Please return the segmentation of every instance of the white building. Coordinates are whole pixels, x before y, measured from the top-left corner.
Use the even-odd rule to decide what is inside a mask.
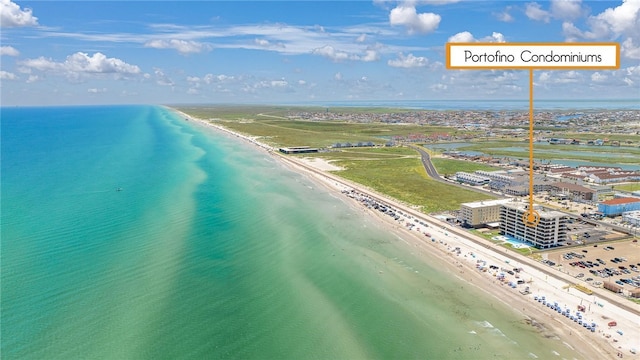
[[[640,226],[640,210],[625,212],[622,214],[622,218],[623,222],[625,222],[631,225]]]
[[[478,227],[485,224],[500,221],[501,205],[513,201],[510,199],[499,199],[497,200],[481,201],[461,204],[459,215],[459,219],[464,226]]]
[[[528,204],[511,202],[501,205],[500,224],[500,234],[512,236],[513,238],[527,242],[540,249],[545,249],[563,245],[567,239],[567,216],[561,212],[555,211],[548,211],[541,208],[534,208],[540,217],[539,223],[533,227],[527,226],[523,220],[523,216],[528,208]]]
[[[474,174],[463,172],[457,172],[456,175],[456,181],[464,183],[467,183],[475,186],[488,184],[488,183],[492,180],[487,177],[481,176]]]

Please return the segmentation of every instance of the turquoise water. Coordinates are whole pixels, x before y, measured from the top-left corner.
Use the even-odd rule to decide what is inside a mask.
[[[250,359],[355,359],[359,358],[482,359],[550,358],[556,353],[568,358],[576,356],[559,341],[539,334],[510,309],[443,270],[438,260],[416,254],[416,250],[383,229],[338,195],[332,195],[303,176],[286,169],[268,155],[234,139],[191,123],[158,106],[126,106],[118,107],[2,108],[2,154],[1,351],[3,359],[73,359],[82,358],[141,359],[209,358]]]

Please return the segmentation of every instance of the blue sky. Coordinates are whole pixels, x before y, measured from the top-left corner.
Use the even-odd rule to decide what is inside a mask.
[[[186,103],[310,103],[322,101],[476,99],[528,99],[528,71],[465,71],[444,69],[444,46],[447,41],[524,42],[577,42],[614,41],[622,45],[621,69],[604,71],[535,71],[535,97],[541,99],[640,98],[640,0],[612,1],[457,1],[453,0],[373,1],[88,1],[24,1],[0,0],[1,40],[0,87],[2,105],[105,104],[136,103],[169,104]]]

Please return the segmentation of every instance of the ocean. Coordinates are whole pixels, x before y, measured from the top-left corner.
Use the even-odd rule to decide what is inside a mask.
[[[225,134],[184,119],[162,106],[89,106],[71,107],[2,108],[1,267],[1,353],[3,359],[165,359],[188,358],[235,359],[493,359],[573,358],[575,354],[556,338],[541,335],[510,308],[445,270],[436,258],[428,261],[339,194],[334,194],[279,163],[263,151]]]

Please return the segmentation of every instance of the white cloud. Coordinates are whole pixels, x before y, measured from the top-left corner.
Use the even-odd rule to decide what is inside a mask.
[[[27,9],[21,10],[18,5],[9,0],[1,0],[0,7],[0,27],[5,28],[15,27],[34,26],[38,26],[38,18],[33,16],[31,9]]]
[[[439,83],[433,84],[435,85],[430,86],[430,89],[435,92],[439,92],[447,90],[448,86],[445,84]]]
[[[314,54],[329,58],[334,61],[341,61],[349,59],[349,54],[345,52],[341,51],[337,51],[333,46],[327,45],[320,48],[315,49],[311,52]]]
[[[100,93],[104,93],[108,91],[107,90],[106,88],[90,88],[86,91],[89,93],[96,94]]]
[[[602,74],[598,72],[596,72],[591,75],[591,81],[596,82],[603,82],[609,77],[606,75]]]
[[[581,0],[552,0],[550,8],[551,13],[554,18],[569,20],[578,18],[582,16],[584,12],[583,8],[582,10]]]
[[[632,33],[634,36],[640,34],[640,0],[625,0],[621,5],[615,8],[608,8],[600,14],[590,19],[592,27],[604,26],[611,34],[618,35],[628,33]]]
[[[367,49],[369,50],[366,50],[364,55],[359,57],[359,60],[366,62],[370,62],[379,60],[379,55],[377,51],[371,49]]]
[[[636,66],[632,66],[625,69],[625,71],[626,75],[630,76],[634,76],[638,78],[640,81],[640,65]]]
[[[622,38],[622,55],[628,58],[635,59],[640,59],[640,0],[623,0],[622,4],[616,7],[608,8],[599,14],[590,16],[587,20],[588,29],[582,31],[571,22],[565,22],[563,25],[563,32],[567,41],[590,40],[598,40],[609,41]]]
[[[334,75],[334,79],[338,81],[340,81],[344,78],[343,77],[342,73],[338,72]]]
[[[270,44],[271,43],[267,40],[263,39],[256,39],[255,38],[254,43],[260,46],[269,46]]]
[[[470,32],[466,31],[464,31],[456,34],[448,38],[448,42],[462,43],[475,42],[476,42],[475,38],[473,36]]]
[[[120,75],[135,75],[141,72],[138,66],[129,64],[117,58],[108,58],[103,54],[98,52],[90,56],[86,53],[78,52],[67,57],[64,62],[56,62],[52,60],[41,57],[34,59],[29,59],[18,62],[21,66],[26,67],[25,72],[33,70],[65,74],[72,77],[83,75],[113,74]]]
[[[621,44],[621,52],[625,57],[633,59],[640,60],[640,44],[635,44],[633,38],[629,37]]]
[[[416,1],[405,1],[405,3],[409,3],[413,2],[419,4],[438,5],[443,5],[460,2],[462,0],[420,0]]]
[[[417,33],[429,33],[435,31],[438,27],[441,20],[440,15],[432,13],[422,13],[418,14],[415,7],[408,4],[402,4],[391,10],[389,17],[390,24],[394,26],[398,25],[405,26],[410,34]]]
[[[208,73],[201,79],[205,84],[219,83],[222,82],[229,82],[235,80],[235,78],[236,77],[223,74],[216,75]],[[196,77],[195,79],[196,79],[200,80],[200,79]]]
[[[19,51],[16,49],[10,46],[1,46],[0,49],[0,56],[17,56],[19,55]]]
[[[283,80],[272,80],[270,83],[271,87],[286,87],[288,86],[288,82],[286,80],[282,79]]]
[[[379,55],[377,51],[372,49],[366,49],[362,55],[350,53],[336,49],[330,45],[325,45],[325,46],[311,50],[311,54],[318,55],[331,59],[333,61],[338,62],[348,60],[370,62],[375,61],[379,59]]]
[[[361,43],[365,42],[367,37],[367,35],[363,33],[364,34],[362,34],[356,38],[356,42]]]
[[[26,82],[29,83],[33,83],[41,79],[40,78],[38,75],[29,75],[29,76]]]
[[[219,74],[214,78],[221,82],[227,81],[231,81],[235,79],[235,77],[234,76],[230,76],[223,74]]]
[[[547,24],[551,18],[551,13],[542,9],[541,5],[535,2],[531,3],[528,3],[525,8],[525,13],[528,18],[533,20],[546,22]]]
[[[18,78],[18,76],[13,73],[1,70],[0,71],[0,79],[5,80],[17,80]]]
[[[511,9],[512,11],[512,6],[508,6],[500,13],[494,13],[494,15],[499,21],[506,22],[511,22],[515,21],[515,19],[510,13]]]
[[[428,65],[428,59],[424,57],[417,57],[410,53],[406,57],[403,53],[399,53],[397,59],[387,61],[387,64],[392,67],[411,68],[419,67],[423,67]]]
[[[283,50],[286,46],[282,43],[280,42],[274,43],[270,42],[269,40],[256,38],[254,41],[255,44],[261,47],[268,48],[283,48]]]
[[[493,32],[492,35],[487,36],[479,39],[476,39],[469,31],[465,31],[456,34],[448,38],[448,42],[457,42],[455,43],[462,42],[499,42],[497,43],[506,42],[503,34],[497,32]]]
[[[576,83],[583,82],[584,78],[583,73],[576,71],[556,71],[552,72],[546,71],[548,72],[542,72],[538,79],[541,85],[550,84],[570,84]]]
[[[156,79],[156,84],[163,86],[172,86],[176,84],[160,69],[156,68],[155,67],[154,72]]]
[[[157,39],[148,41],[143,45],[146,47],[161,49],[173,49],[177,50],[180,54],[184,55],[194,53],[199,53],[205,51],[210,51],[213,47],[209,44],[195,41],[174,39],[168,40]]]

